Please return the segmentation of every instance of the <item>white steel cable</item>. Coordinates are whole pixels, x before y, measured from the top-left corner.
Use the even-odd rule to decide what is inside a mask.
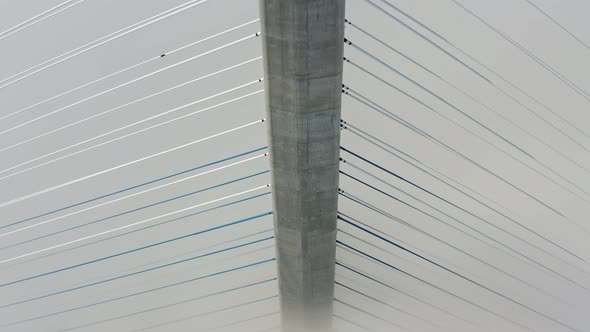
[[[87,0],[68,0],[49,9],[41,13],[18,24],[0,33],[0,41],[13,35],[36,24],[48,19],[60,13],[81,3]]]
[[[170,69],[177,67],[186,63],[207,55],[258,36],[261,34],[257,33],[256,34],[250,35],[231,42],[184,60],[149,73],[139,77],[103,91],[68,105],[43,115],[20,124],[0,132],[0,135],[3,135],[52,115],[59,113],[93,99],[119,89],[132,84],[143,80]]]
[[[185,49],[207,41],[225,34],[236,30],[248,25],[259,21],[258,18],[215,34],[172,50],[162,53],[162,54],[125,68],[81,85],[31,105],[13,112],[7,115],[0,116],[0,120],[8,118],[26,111],[30,109],[41,105],[79,90],[123,73],[160,59],[166,56],[176,53]]]
[[[110,109],[91,116],[44,133],[25,140],[6,147],[1,149],[0,152],[7,151],[27,143],[32,142],[41,138],[74,126],[113,112],[137,103],[174,90],[199,81],[225,72],[242,66],[261,59],[261,57],[257,57],[226,68],[217,71],[185,82],[180,84],[154,93]],[[1,174],[11,169],[18,167],[17,165],[13,167],[0,171]],[[18,165],[21,166],[28,163],[31,161]]]
[[[207,111],[256,94],[262,92],[263,89],[251,93],[202,109],[198,110],[176,118],[121,136],[83,149],[42,163],[7,175],[0,178],[1,181],[12,177],[38,168],[70,157],[111,143],[135,135],[179,120],[187,117]],[[119,131],[123,130],[141,123],[146,122],[173,112],[216,97],[259,82],[261,81],[259,80],[242,85],[205,98],[150,117],[105,133],[52,152],[36,159],[41,159],[89,142]]]
[[[264,122],[265,118],[221,132],[184,144],[138,159],[113,167],[73,180],[48,188],[8,201],[0,203],[0,208],[4,207],[50,192],[90,179],[107,173],[133,165],[159,156],[175,151],[218,137]]]
[[[173,185],[223,170],[235,166],[240,165],[266,156],[269,154],[265,153],[226,165],[210,170],[196,174],[171,182],[151,188],[125,196],[93,206],[63,215],[34,224],[1,234],[0,233],[0,238],[34,228],[38,227],[42,225],[62,219],[85,212],[104,206],[108,205],[156,190]]]
[[[40,253],[66,246],[104,235],[115,232],[162,218],[200,207],[220,201],[238,196],[262,189],[270,187],[270,184],[265,185],[237,193],[212,200],[168,213],[119,227],[98,233],[80,238],[56,245],[17,256],[0,261],[0,264],[3,264]]]
[[[0,89],[4,88],[40,72],[52,67],[76,56],[82,54],[107,43],[165,19],[181,13],[198,5],[205,3],[210,0],[191,0],[186,3],[163,12],[124,28],[79,47],[25,70],[11,76],[0,81]]]

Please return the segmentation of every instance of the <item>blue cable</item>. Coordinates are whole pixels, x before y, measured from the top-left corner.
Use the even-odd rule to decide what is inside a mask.
[[[386,238],[379,235],[374,232],[352,222],[340,216],[337,217],[337,218],[367,233],[400,249],[418,257],[422,259],[446,270],[452,273],[456,273],[435,262],[413,251]]]
[[[263,318],[269,317],[275,315],[280,314],[279,310],[268,313],[259,315],[245,319],[239,320],[234,322],[219,326],[203,330],[208,332],[211,331],[223,329],[222,331],[228,331],[228,327],[242,324],[256,320]]]
[[[371,332],[374,330],[371,330],[358,324],[358,323],[352,321],[339,315],[334,313],[333,315],[334,317],[339,319],[343,321],[359,328],[365,331],[367,331]]]
[[[447,202],[445,199],[424,188],[409,180],[383,167],[357,154],[344,147],[339,147],[344,151],[349,153],[350,154],[383,171],[409,184],[425,192],[446,202]]]
[[[123,315],[110,318],[78,326],[64,330],[59,331],[63,332],[86,327],[100,324],[112,321],[146,313],[179,305],[202,299],[235,291],[267,283],[272,281],[276,281],[277,277],[268,279],[225,290],[217,292],[180,301],[169,304],[156,307]]]
[[[399,190],[437,211],[443,214],[453,220],[466,227],[515,254],[519,256],[519,258],[509,253],[505,252],[514,258],[531,262],[540,267],[582,288],[587,289],[586,287],[580,284],[558,272],[531,258],[519,251],[501,242],[470,225],[456,218],[417,198],[396,187]],[[538,290],[540,289],[526,281],[511,274],[489,263],[478,258],[473,255],[426,232],[411,225],[402,219],[389,215],[382,211],[370,206],[351,195],[343,194],[341,191],[341,195],[355,202],[389,218],[397,221],[440,242],[444,243],[479,261],[484,264],[489,266]],[[455,226],[450,224],[439,218],[418,208],[383,191],[341,170],[340,173],[372,189],[436,220],[460,232],[497,250],[501,249],[486,242]],[[494,224],[480,218],[480,220],[507,234],[513,235],[498,227]]]
[[[376,283],[400,293],[405,295],[411,298],[428,306],[436,309],[447,314],[464,322],[475,326],[473,322],[470,322],[459,316],[439,306],[433,304],[427,301],[421,299],[407,292],[398,289],[366,274],[350,266],[345,265],[338,261],[335,261],[336,266],[339,266],[354,273],[366,278]]]
[[[265,146],[229,157],[205,164],[182,171],[169,175],[152,180],[107,194],[100,196],[64,207],[21,220],[2,226],[0,228],[1,229],[19,224],[62,211],[88,203],[135,189],[151,184],[174,177],[190,172],[220,163],[230,160],[253,153],[266,149],[267,147]]]
[[[375,302],[388,307],[420,321],[431,326],[440,331],[449,331],[440,325],[432,321],[418,315],[407,310],[391,304],[370,295],[363,291],[358,290],[351,286],[335,280],[335,284],[354,293],[360,295],[365,298],[367,298]],[[407,328],[402,327],[403,330]]]
[[[104,221],[146,209],[163,204],[183,198],[193,195],[201,193],[251,178],[264,174],[269,173],[269,170],[266,170],[236,179],[212,186],[202,189],[177,196],[154,203],[137,208],[129,210],[93,221],[48,234],[23,241],[0,248],[0,251],[41,239],[49,237],[87,226]]]
[[[245,198],[218,206],[193,213],[184,216],[161,222],[123,233],[115,235],[88,243],[83,244],[70,248],[48,254],[44,256],[37,257],[29,261],[35,260],[48,257],[65,252],[71,251],[98,243],[118,238],[127,235],[163,225],[173,222],[191,217],[222,208],[265,196],[270,194],[271,191],[260,194],[258,194]]]
[[[0,287],[3,287],[27,281],[50,275],[61,272],[88,265],[118,257],[150,248],[173,242],[191,237],[209,232],[242,223],[259,218],[273,214],[270,212],[266,212],[254,216],[217,226],[203,230],[195,232],[171,239],[159,242],[133,249],[96,259],[62,268],[13,281],[8,283],[0,284]]]
[[[504,295],[476,281],[450,269],[441,264],[438,263],[405,247],[374,232],[348,220],[339,215],[337,218],[347,223],[352,226],[365,232],[385,242],[411,254],[419,258],[444,270],[454,275],[474,284],[495,294],[508,300],[513,301]],[[439,240],[443,243],[447,244],[453,248],[458,250],[466,254],[475,259],[477,259],[476,257],[445,242],[441,240]],[[417,228],[411,227],[420,231],[424,234],[438,240],[439,239]],[[484,264],[487,262],[479,260]],[[493,268],[496,268],[491,265],[487,265]],[[503,272],[499,270],[497,271]]]
[[[539,237],[580,260],[584,259],[566,248],[539,233],[533,229],[517,221],[509,216],[494,208],[473,196],[454,186],[420,167],[414,163],[409,162],[401,156],[394,153],[395,156],[442,182],[461,193],[497,213],[513,223]],[[489,221],[474,213],[450,201],[427,190],[383,167],[343,147],[341,149],[385,172],[396,177],[417,188],[464,212],[481,221],[501,230],[502,230]],[[564,262],[564,260],[550,253],[545,249],[521,237],[516,237],[524,242],[549,255]],[[419,163],[419,161],[403,152],[404,151],[396,150],[405,155]],[[365,138],[369,143],[377,144],[373,141]],[[362,133],[371,136],[365,132]],[[347,161],[341,160],[345,163]],[[511,234],[513,236],[517,235]]]
[[[556,323],[571,330],[576,331],[576,329],[568,325],[533,308],[495,290],[448,268],[427,258],[375,233],[351,222],[338,215],[338,219],[342,220],[351,225],[398,248],[403,250],[452,274],[464,280],[490,292],[510,302],[528,310]]]
[[[435,285],[429,282],[424,279],[420,278],[398,268],[393,265],[386,262],[366,253],[349,245],[346,244],[339,240],[335,241],[341,245],[365,257],[370,259],[399,272],[406,276],[419,281],[432,287],[442,292],[458,299],[464,302],[472,305],[497,317],[516,325],[527,330],[531,330],[531,329],[511,319],[484,307],[476,303],[451,292],[445,289]]]
[[[448,56],[452,59],[460,64],[476,75],[484,80],[493,86],[496,86],[492,81],[464,62],[427,37],[398,18],[376,4],[370,0],[364,0],[366,1],[378,10],[384,14],[397,22],[404,27],[409,30],[429,44]],[[426,29],[430,30],[429,28]]]
[[[270,236],[265,238],[233,246],[199,255],[184,259],[169,263],[146,269],[99,281],[76,287],[71,288],[32,298],[25,300],[23,300],[0,306],[0,309],[2,309],[50,297],[98,285],[118,280],[137,275],[153,271],[191,261],[198,259],[233,250],[270,240],[274,238],[274,236]]]
[[[402,326],[395,323],[389,321],[372,313],[360,308],[360,307],[353,305],[352,305],[337,298],[334,298],[334,302],[343,304],[345,306],[349,307],[367,315],[371,317],[382,321],[396,327],[400,329],[399,331],[413,331],[407,329]]]
[[[44,315],[38,316],[23,320],[7,324],[1,325],[0,327],[6,327],[28,322],[75,311],[108,303],[152,292],[177,286],[184,284],[209,278],[257,266],[276,260],[276,258],[271,258],[229,269],[186,280],[142,291],[118,297],[81,306],[59,311]]]
[[[143,331],[157,327],[161,327],[167,325],[175,324],[181,322],[201,317],[206,316],[225,311],[242,307],[265,301],[276,298],[278,298],[278,295],[274,295],[259,299],[254,300],[239,304],[221,308],[215,310],[197,314],[166,322],[155,325],[148,326],[134,331]],[[61,331],[59,332],[64,332],[69,330]]]

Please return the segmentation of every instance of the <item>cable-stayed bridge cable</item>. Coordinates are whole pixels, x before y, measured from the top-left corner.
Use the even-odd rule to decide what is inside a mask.
[[[387,237],[394,240],[398,243],[417,252],[420,251],[430,254],[430,257],[439,261],[448,263],[448,265],[453,267],[458,268],[457,266],[453,265],[454,263],[445,258],[439,254],[430,253],[412,245],[412,244],[404,241],[403,239],[397,238],[392,234],[384,232],[369,225],[355,218],[349,216],[344,213],[340,212],[340,215],[345,217],[349,220],[353,221],[359,225],[371,230],[376,233]],[[355,240],[368,245],[373,246],[371,239],[364,239],[359,236],[345,230],[342,227],[338,226],[337,229],[338,234],[343,234]],[[383,248],[375,246],[375,248],[379,250],[388,255],[393,255],[399,263],[403,261],[409,264],[416,265],[416,262],[412,261],[409,259],[399,254],[396,254]]]
[[[401,160],[415,168],[436,179],[459,192],[462,194],[487,207],[498,214],[503,216],[508,219],[511,218],[502,212],[474,197],[473,195],[476,195],[512,213],[517,214],[500,203],[459,181],[458,180],[448,176],[416,158],[409,153],[386,142],[347,121],[341,120],[342,125],[341,128],[351,133],[357,137],[377,147],[381,150]],[[456,187],[458,186],[462,187],[474,194],[472,195]],[[457,186],[452,185],[449,181],[455,183]],[[443,176],[446,180],[442,179]]]
[[[552,22],[561,29],[582,45],[588,50],[590,50],[590,46],[585,42],[578,37],[572,32],[566,28],[563,24],[560,23],[534,2],[530,0],[524,0]]]
[[[451,243],[425,230],[415,226],[406,221],[372,205],[358,197],[349,193],[341,191],[340,194],[350,200],[391,220],[399,223],[435,241],[455,250],[492,269],[537,291],[538,292],[550,297],[554,300],[561,302],[563,304],[572,305],[563,299],[538,286],[537,286],[526,280],[517,276],[516,275],[489,262],[485,259],[475,255],[466,250],[462,249]],[[361,227],[347,219],[339,216],[340,219],[351,225],[356,225],[355,227]],[[369,231],[368,228],[362,228],[365,232]],[[459,229],[460,232],[467,234]],[[376,234],[376,232],[372,231],[371,232]]]
[[[447,290],[428,281],[403,270],[387,262],[360,250],[337,239],[337,246],[353,254],[375,262],[394,270],[404,275],[427,285],[464,302],[482,310],[494,316],[521,328],[533,332],[532,329],[491,309],[482,306],[475,302]]]
[[[579,287],[589,290],[587,287],[575,281],[561,273],[534,259],[507,245],[492,237],[487,235],[476,228],[466,225],[465,226],[479,234],[507,249],[511,252],[525,259],[527,264],[531,265],[532,262],[536,268],[541,268],[552,273],[557,276]],[[347,161],[346,162],[347,165],[376,180],[402,193],[446,216],[462,224],[465,224],[454,217],[417,197],[397,187],[367,171]],[[528,245],[545,253],[561,262],[568,263],[560,258],[549,253],[544,249],[519,236],[500,227],[489,221],[478,216],[475,218],[491,226],[507,235],[523,242]],[[379,192],[391,198],[389,194],[378,189],[374,189]],[[521,260],[523,259],[510,255],[513,257]],[[343,172],[347,176],[351,176],[346,174]]]
[[[153,16],[147,19],[143,20],[86,44],[29,68],[4,79],[0,80],[0,90],[25,79],[77,56],[105,44],[156,23],[160,21],[178,14],[209,1],[210,0],[192,0]]]
[[[374,3],[372,0],[365,0],[368,2],[374,7],[384,14],[403,26],[410,31],[434,47],[476,74],[494,87],[499,91],[526,109],[534,115],[559,132],[570,139],[574,143],[579,144],[574,138],[556,126],[550,121],[548,121],[542,117],[526,105],[521,102],[485,77],[452,54],[430,39],[409,26],[390,13]],[[489,71],[493,74],[542,106],[554,115],[570,125],[590,139],[590,135],[582,130],[570,121],[566,119],[557,112],[551,109],[518,86],[511,82],[495,71],[461,49],[443,38],[446,43],[454,49],[466,56],[476,63]],[[417,20],[404,12],[401,12],[404,16],[413,21],[417,22]],[[432,29],[426,27],[423,23],[418,23],[427,30],[432,31]],[[586,147],[582,145],[579,146],[589,152],[590,150]]]
[[[129,224],[105,231],[86,236],[38,250],[6,259],[0,261],[0,265],[6,263],[55,249],[91,239],[132,227],[165,217],[207,205],[230,198],[245,194],[265,188],[267,188],[271,185],[264,185],[240,192],[219,198],[206,202],[194,205],[168,213],[153,217]]]
[[[386,302],[375,297],[371,296],[364,292],[358,290],[354,288],[349,285],[347,285],[341,281],[336,280],[335,285],[339,286],[363,297],[371,300],[382,305],[393,309],[411,317],[417,320],[421,321],[434,328],[438,331],[449,331],[449,330],[427,319],[416,314],[410,312],[404,309]],[[344,278],[345,277],[337,276],[340,278]]]
[[[344,20],[347,24],[362,32],[363,34],[376,41],[380,44],[386,47],[440,80],[463,95],[501,118],[525,133],[536,141],[553,151],[585,171],[590,173],[589,169],[575,160],[566,155],[559,149],[555,148],[530,131],[511,120],[499,112],[491,108],[459,87],[437,74],[433,71],[407,55],[393,47],[357,25],[348,20]],[[349,63],[360,70],[388,85],[397,90],[397,88],[360,65],[347,58],[348,62]],[[538,114],[537,117],[541,117],[544,122],[548,122]],[[580,146],[584,146],[578,142],[573,142]]]
[[[427,37],[399,19],[386,10],[379,6],[372,0],[364,0],[368,3],[373,7],[398,23],[415,34],[417,36],[422,39],[426,42],[458,63],[465,68],[491,85],[495,84],[482,74],[446,50]]]
[[[227,332],[227,328],[245,323],[256,320],[269,317],[280,314],[280,311],[274,311],[269,313],[257,315],[253,317],[248,318],[239,320],[231,323],[229,323],[212,328],[210,328],[203,331],[205,332],[216,331],[222,329]]]
[[[20,262],[23,264],[60,254],[66,252],[73,251],[85,247],[122,237],[127,235],[132,234],[157,227],[167,224],[199,215],[212,211],[218,210],[227,207],[246,202],[258,198],[267,196],[272,193],[268,191],[263,193],[254,195],[210,208],[191,213],[186,215],[143,227],[97,240],[91,242],[78,245],[73,247],[67,248],[50,253],[43,256],[39,256]],[[4,287],[1,283],[0,287]]]
[[[525,155],[530,159],[551,173],[569,184],[588,196],[590,196],[590,193],[542,162],[526,151],[502,136],[481,122],[455,106],[425,87],[365,50],[348,41],[348,44],[395,73],[399,75],[421,89],[461,114],[479,126],[483,128]],[[431,107],[427,106],[433,112],[465,130],[476,137],[480,139],[488,145],[527,168],[538,174],[587,203],[590,203],[590,200],[584,198],[579,195],[555,180],[542,173],[538,170],[534,168],[507,151],[499,147],[482,136],[472,131],[448,117],[439,112]],[[409,94],[380,77],[374,74],[360,68],[360,65],[352,64],[357,68],[377,79],[381,82],[393,88],[416,101],[419,99],[410,96]],[[375,105],[378,105],[368,98],[361,95],[358,91],[354,91],[355,94]],[[352,60],[344,58],[347,63]],[[349,87],[345,87],[346,91],[351,90]],[[586,172],[586,168],[581,166]],[[426,106],[423,102],[419,103]]]
[[[81,224],[47,234],[25,240],[6,246],[0,248],[2,250],[15,247],[24,244],[36,241],[40,239],[51,237],[58,234],[62,234],[73,230],[82,228],[91,225],[123,216],[167,203],[211,190],[223,187],[235,183],[256,177],[270,172],[267,169],[266,171],[261,171],[218,184],[173,197],[164,199],[153,203],[121,212]],[[41,226],[43,223],[32,225],[34,227]],[[0,237],[10,235],[8,233],[0,235]],[[54,222],[57,219],[53,219],[47,222]],[[25,229],[20,229],[16,231],[24,231]],[[91,210],[87,209],[84,212]],[[33,228],[32,226],[27,229]],[[110,204],[111,202],[106,203]]]
[[[364,310],[357,306],[348,303],[341,300],[337,298],[333,298],[335,303],[339,303],[347,307],[351,308],[368,316],[378,320],[386,323],[397,328],[401,331],[414,331],[407,329],[407,328],[400,325],[392,322],[384,318],[365,310]]]
[[[348,39],[345,39],[345,43],[351,46],[362,53],[391,70],[436,99],[448,106],[498,138],[530,158],[537,159],[528,152],[503,136],[480,121],[470,115],[445,99],[403,73],[354,43]],[[492,146],[498,148],[484,138],[474,133],[472,134],[487,142]],[[380,81],[392,86],[392,85],[383,79],[379,79]],[[371,76],[378,78],[377,74]],[[455,122],[449,118],[446,118],[450,121]]]
[[[261,57],[257,57],[252,59],[236,64],[214,72],[185,82],[149,95],[115,107],[107,110],[82,119],[38,135],[0,149],[0,152],[7,151],[24,144],[32,142],[47,136],[86,122],[108,114],[146,100],[157,96],[203,80],[242,66],[261,59]],[[0,171],[0,174],[13,169],[30,163],[37,160],[47,157],[49,155],[45,155],[11,167]],[[57,151],[63,151],[62,149]]]
[[[12,27],[0,32],[0,41],[9,37],[34,25],[42,22],[64,11],[80,4],[87,0],[67,0],[28,19]]]
[[[65,155],[46,161],[31,167],[14,172],[4,176],[0,177],[0,181],[19,175],[56,162],[121,140],[174,122],[238,101],[258,94],[265,90],[261,89],[253,92],[242,95],[223,102],[218,103],[177,117],[127,134],[99,143]],[[219,93],[164,112],[159,113],[151,117],[140,120],[124,126],[74,144],[64,148],[57,150],[38,158],[33,161],[47,157],[69,149],[95,140],[157,118],[186,108],[204,101],[209,100],[228,93],[239,90],[257,83],[262,80],[259,80],[244,84]]]
[[[264,235],[265,236],[271,235],[273,228],[255,232],[242,236],[236,237],[203,247],[196,248],[169,256],[168,256],[146,263],[119,270],[98,276],[95,276],[80,282],[87,283],[98,281],[102,279],[108,278],[129,272],[137,271],[137,270],[155,266],[159,264],[171,261],[171,260],[182,259],[194,254],[212,250],[232,243]],[[275,243],[250,251],[241,253],[233,256],[233,258],[249,255],[253,253],[262,251],[273,247]]]
[[[273,236],[268,236],[263,238],[213,251],[183,259],[134,272],[125,274],[110,278],[74,287],[26,299],[6,304],[0,305],[0,309],[8,308],[22,304],[31,302],[79,290],[115,281],[142,274],[181,264],[203,258],[223,253],[229,252],[273,239]]]
[[[336,266],[352,272],[359,276],[363,277],[375,283],[383,286],[394,291],[413,299],[418,302],[437,310],[442,312],[450,316],[473,326],[473,327],[480,328],[475,322],[471,322],[462,317],[458,316],[457,314],[453,313],[441,306],[434,305],[433,303],[424,300],[418,297],[407,292],[405,292],[378,279],[367,272],[360,269],[349,264],[345,264],[336,259]]]
[[[471,16],[483,24],[505,40],[519,50],[525,55],[554,76],[556,78],[569,87],[573,91],[587,101],[590,101],[590,94],[554,68],[546,62],[534,54],[521,44],[510,37],[505,33],[493,26],[481,17],[458,1],[456,0],[449,0],[462,9]]]
[[[513,258],[517,259],[541,271],[545,270],[579,287],[589,290],[588,288],[576,282],[542,263],[515,249],[510,246],[503,243],[491,236],[486,234],[478,229],[442,211],[431,204],[429,204],[418,198],[394,186],[390,186],[397,190],[422,203],[482,236],[486,239],[500,246],[499,247],[472,235],[456,227],[451,225],[437,217],[418,208],[406,202],[343,171],[340,171],[340,173],[353,180],[400,203],[409,207],[460,232],[497,250],[499,250]],[[352,164],[347,162],[348,165],[378,180],[383,183],[388,183]],[[511,233],[503,229],[488,221],[483,221],[487,224],[501,231],[506,235],[513,236]],[[350,196],[358,200],[358,197]]]
[[[12,326],[45,318],[60,315],[66,313],[72,312],[87,308],[98,306],[103,304],[115,302],[124,299],[153,292],[156,291],[190,283],[201,280],[216,277],[225,274],[251,268],[275,261],[275,258],[270,258],[228,269],[216,272],[177,282],[142,291],[97,302],[85,305],[75,307],[42,315],[35,316],[24,320],[1,325],[1,327],[5,327]]]
[[[119,89],[143,80],[151,77],[160,73],[179,66],[217,51],[240,43],[253,38],[259,36],[259,32],[233,41],[203,53],[193,56],[189,58],[141,76],[139,77],[100,92],[58,109],[24,122],[0,132],[0,136],[6,134],[23,127],[36,122],[45,118],[64,111],[81,104],[85,102]]]
[[[172,178],[204,168],[245,156],[267,149],[267,147],[265,146],[234,155],[187,169],[168,175],[144,182],[109,193],[78,202],[53,210],[46,212],[10,223],[0,227],[1,229],[19,224],[60,212],[79,206],[86,204],[122,193],[149,185],[155,183]]]
[[[488,291],[518,306],[528,310],[557,324],[572,331],[581,331],[563,322],[558,319],[545,314],[538,310],[496,290],[493,289],[479,282],[465,276],[442,265],[422,255],[412,251],[365,228],[349,221],[341,217],[338,218],[348,224],[357,228],[368,234],[394,246],[415,256],[454,275],[470,283]]]
[[[239,25],[223,31],[204,38],[197,41],[186,44],[180,47],[163,53],[157,56],[119,70],[71,89],[48,98],[36,103],[0,117],[1,120],[8,118],[26,111],[69,94],[76,91],[103,81],[107,79],[118,75],[152,62],[156,61],[185,49],[223,35],[259,21],[259,19],[255,19]]]
[[[265,119],[255,121],[227,130],[187,143],[138,159],[113,167],[73,180],[48,188],[8,201],[0,203],[0,208],[7,206],[41,195],[93,178],[110,172],[136,164],[159,156],[185,148],[211,139],[215,138],[259,124],[265,121]]]
[[[377,147],[381,150],[405,162],[414,168],[419,170],[443,183],[453,189],[503,217],[507,220],[542,239],[575,258],[582,261],[583,259],[561,245],[534,230],[481,200],[450,183],[452,182],[495,204],[512,213],[514,212],[497,202],[460,182],[456,179],[449,177],[417,159],[406,152],[399,149],[355,126],[343,120],[344,128],[365,141]],[[415,182],[408,181],[402,177],[398,177],[394,172],[383,167],[355,153],[351,153],[352,155],[366,163],[383,171],[415,187]],[[482,217],[438,195],[435,195],[419,186],[417,188],[464,212],[481,221],[486,222]],[[578,269],[577,267],[539,246],[519,236],[520,240],[566,264]],[[348,152],[351,150],[343,150]]]
[[[34,224],[0,234],[0,238],[17,233],[59,220],[105,206],[130,198],[163,188],[190,180],[226,169],[252,161],[266,156],[268,154],[264,153],[264,154],[259,155],[213,169],[199,173],[177,180],[141,191],[109,201],[98,204],[90,207],[66,214]]]
[[[278,298],[278,294],[262,298],[245,302],[235,305],[228,306],[218,309],[209,311],[202,313],[190,315],[185,317],[160,323],[139,329],[133,331],[144,331],[169,325],[206,316],[226,311],[247,306],[253,304],[262,302],[276,298]],[[67,329],[63,331],[68,331]]]
[[[429,32],[445,42],[450,43],[447,39],[433,29],[432,29],[410,15],[398,7],[393,4],[388,0],[380,0],[389,7],[393,9],[412,21],[413,22]]]
[[[522,45],[507,35],[484,20],[483,18],[467,8],[458,1],[456,0],[450,0],[470,15],[485,25],[522,52],[568,86],[575,92],[588,101],[590,101],[590,94],[581,88],[554,68],[527,49]],[[403,22],[393,15],[377,5],[371,0],[365,0],[368,2],[374,7],[381,11],[400,24],[429,43],[445,53],[453,59],[462,63],[469,68],[471,68],[443,48],[427,37]],[[398,8],[392,5],[390,1],[386,0],[381,0],[381,1],[429,31],[434,32],[433,30]],[[484,79],[489,83],[495,86],[491,81],[480,74],[479,76]],[[442,38],[444,42],[457,48],[447,40]],[[473,70],[475,74],[479,72]]]
[[[356,327],[364,331],[369,331],[371,332],[375,330],[373,330],[361,325],[356,322],[335,313],[332,316],[338,319]],[[333,327],[333,332],[338,332],[334,329]]]
[[[415,127],[379,105],[351,90],[346,90],[346,94],[355,100],[373,110],[393,120],[442,147],[445,149],[477,167],[501,181],[514,189],[545,207],[586,232],[590,232],[582,226],[580,224],[569,218],[564,214],[530,193],[517,186],[496,173],[492,171],[488,168],[472,159],[426,132]],[[580,197],[579,196],[574,193],[575,197]],[[352,91],[351,95],[348,91]]]
[[[164,245],[210,232],[232,226],[245,223],[249,221],[254,220],[271,215],[273,212],[266,212],[246,218],[198,231],[177,237],[143,246],[98,258],[72,265],[42,273],[0,284],[0,287],[4,287],[41,278],[59,273],[86,266],[134,253]]]
[[[277,280],[277,278],[272,278],[264,280],[246,284],[241,286],[232,288],[217,292],[195,297],[189,299],[155,307],[123,315],[116,316],[111,318],[101,320],[61,330],[58,332],[65,332],[75,330],[82,328],[93,326],[117,320],[131,317],[151,312],[176,306],[189,303],[200,300],[206,299],[214,296],[219,295],[230,293],[244,289],[266,284]]]

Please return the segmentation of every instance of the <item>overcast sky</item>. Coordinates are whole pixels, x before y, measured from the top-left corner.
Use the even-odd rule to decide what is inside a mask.
[[[394,4],[444,37],[447,43],[389,8],[390,12],[489,78],[491,85],[429,43],[362,0],[347,1],[347,18],[437,74],[439,79],[349,26],[345,32],[351,41],[413,79],[531,155],[524,154],[425,91],[347,45],[345,56],[432,107],[428,109],[346,63],[343,83],[507,180],[507,184],[453,153],[344,95],[343,119],[415,157],[429,167],[481,194],[485,203],[589,262],[590,136],[589,101],[451,1],[396,0]],[[260,39],[255,37],[79,104],[0,136],[0,226],[267,145],[263,122],[13,204],[2,203],[259,120],[266,113],[262,92],[31,170],[36,165],[262,89],[259,82],[39,160],[31,160],[141,120],[259,79],[262,74]],[[341,144],[473,213],[469,215],[343,152],[343,158],[430,205],[425,205],[345,164],[342,169],[433,215],[438,221],[343,177],[341,188],[444,241],[440,242],[341,197],[339,210],[388,234],[419,253],[581,332],[589,329],[590,284],[589,265],[408,164],[344,130]],[[0,288],[0,326],[119,297],[275,257],[271,240],[217,255],[102,284],[9,307],[2,306],[270,236],[273,217],[266,216],[239,225],[34,280]],[[0,89],[0,117],[174,49],[258,18],[258,0],[210,0],[185,12],[122,37],[13,84]],[[269,170],[264,157],[9,235],[3,234],[151,188],[156,184],[0,230],[0,261],[263,186],[271,180],[267,173],[198,194],[26,243],[22,242],[218,184]],[[524,329],[401,274],[339,249],[338,260],[367,272],[422,302],[338,268],[337,280],[389,304],[385,305],[336,286],[336,297],[412,331],[520,331]],[[1,41],[0,86],[10,77],[71,50],[181,4],[187,0],[89,0]],[[151,329],[151,331],[222,329],[256,331],[279,326],[276,281],[257,286],[86,327],[79,331],[133,331],[252,301],[260,302]],[[0,264],[1,284],[166,240],[271,211],[269,194],[255,199],[70,251],[61,250],[119,234],[126,230]],[[461,0],[462,4],[532,52],[581,89],[590,92],[590,51],[524,1]],[[255,267],[25,323],[0,328],[4,331],[59,331],[179,302],[275,277],[275,264],[271,262]],[[344,224],[340,228],[387,250],[383,251],[341,233],[339,239],[535,331],[565,331],[569,329]],[[230,33],[151,62],[0,121],[1,132],[167,66],[258,32],[257,22]],[[590,44],[590,31],[587,21],[590,3],[580,0],[534,2],[585,43]],[[62,2],[45,0],[8,1],[0,1],[0,33]],[[160,91],[249,60],[254,61],[10,149],[5,148]],[[478,238],[484,237],[455,222],[459,220],[576,282],[579,286],[533,264],[518,259],[441,223],[440,219]],[[372,330],[396,330],[395,326],[337,303],[336,313]],[[149,222],[129,231],[268,191],[263,189]],[[562,212],[563,217],[518,191],[515,186]],[[351,332],[359,328],[336,318],[335,328]],[[478,324],[472,325],[423,303],[424,301]],[[266,316],[238,325],[222,326],[261,315]],[[492,70],[496,75],[467,57],[461,50]],[[472,215],[488,220],[505,232],[484,223]],[[507,234],[526,239],[540,251]],[[227,163],[191,172],[196,174]]]

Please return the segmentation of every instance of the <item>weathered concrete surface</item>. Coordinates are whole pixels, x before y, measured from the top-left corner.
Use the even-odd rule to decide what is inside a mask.
[[[277,245],[278,272],[283,325],[284,331],[327,331],[331,329],[334,285],[336,225],[337,210],[342,74],[345,0],[260,0],[267,107],[271,160],[275,230]]]

